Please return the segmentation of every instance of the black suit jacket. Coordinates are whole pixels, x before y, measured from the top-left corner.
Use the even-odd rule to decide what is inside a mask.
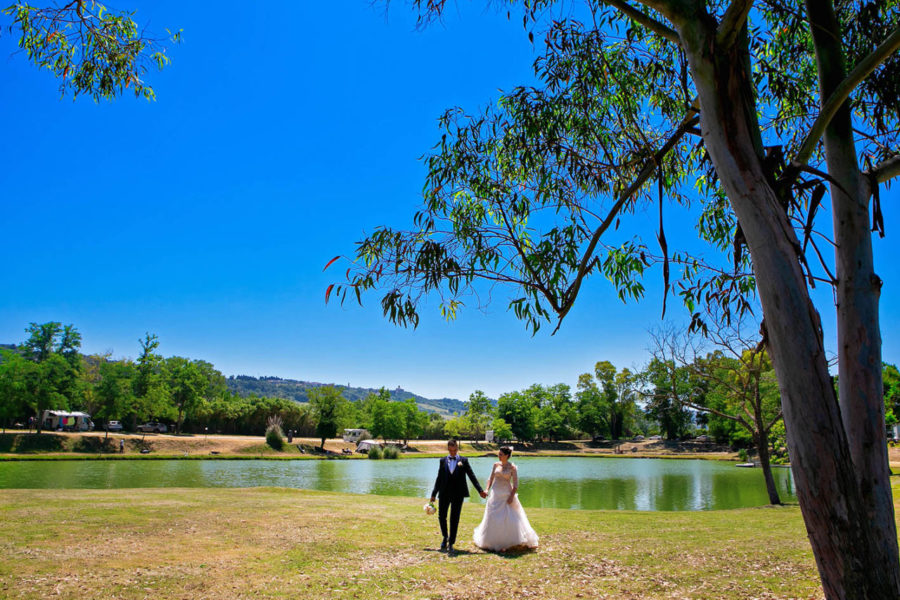
[[[480,494],[482,489],[466,458],[457,455],[457,464],[452,474],[449,469],[447,456],[441,458],[437,475],[431,497],[439,496],[445,499],[463,498],[469,496],[469,489],[466,480],[467,475]]]

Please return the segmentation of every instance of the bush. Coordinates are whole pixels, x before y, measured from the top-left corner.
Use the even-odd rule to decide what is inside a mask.
[[[280,427],[276,426],[269,426],[266,431],[266,443],[275,450],[280,451],[284,450],[285,442],[283,437],[283,433]]]
[[[369,459],[375,460],[379,460],[383,458],[384,453],[381,447],[377,446],[372,446],[368,451],[367,455]]]
[[[385,447],[383,451],[383,455],[384,459],[395,459],[399,458],[400,454],[399,449],[395,446],[389,446],[391,445]]]

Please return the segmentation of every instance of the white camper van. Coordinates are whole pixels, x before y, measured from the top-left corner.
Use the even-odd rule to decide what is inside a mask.
[[[343,441],[353,443],[357,443],[362,439],[371,437],[367,429],[344,429],[343,434]]]
[[[42,414],[41,423],[42,429],[51,430],[74,431],[93,431],[94,425],[89,414],[82,412],[72,412],[56,410],[44,410]]]

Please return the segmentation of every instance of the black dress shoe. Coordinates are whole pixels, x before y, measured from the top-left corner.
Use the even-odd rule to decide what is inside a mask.
[[[445,540],[443,540],[440,546],[440,551],[444,552],[447,548],[447,541]]]
[[[456,555],[456,551],[453,546],[454,545],[449,545],[448,548],[448,555],[450,556],[454,556]]]

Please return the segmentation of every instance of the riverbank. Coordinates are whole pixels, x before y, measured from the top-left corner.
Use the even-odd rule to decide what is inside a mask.
[[[366,458],[355,452],[355,444],[336,439],[326,440],[324,454],[318,450],[322,440],[297,437],[280,452],[268,446],[262,436],[140,434],[107,434],[103,432],[74,433],[44,432],[39,435],[10,431],[0,435],[0,460],[45,458],[49,459],[104,458],[319,458],[327,456]],[[726,448],[710,443],[694,442],[634,441],[605,442],[562,441],[557,443],[514,444],[514,453],[526,456],[623,456],[648,457],[698,457],[722,460],[737,460],[738,455]],[[403,456],[412,457],[431,457],[446,454],[446,440],[412,440]],[[463,442],[460,451],[465,455],[476,456],[496,453],[498,444]]]
[[[446,600],[625,598],[774,599],[823,597],[800,511],[796,506],[685,513],[556,510],[527,507],[528,515],[542,540],[538,551],[506,556],[482,552],[471,544],[471,533],[481,517],[479,507],[470,503],[463,508],[457,557],[437,552],[440,539],[436,517],[424,515],[420,499],[265,488],[241,489],[21,490],[5,490],[0,501],[0,597],[21,598],[234,599],[243,598],[398,598]]]

